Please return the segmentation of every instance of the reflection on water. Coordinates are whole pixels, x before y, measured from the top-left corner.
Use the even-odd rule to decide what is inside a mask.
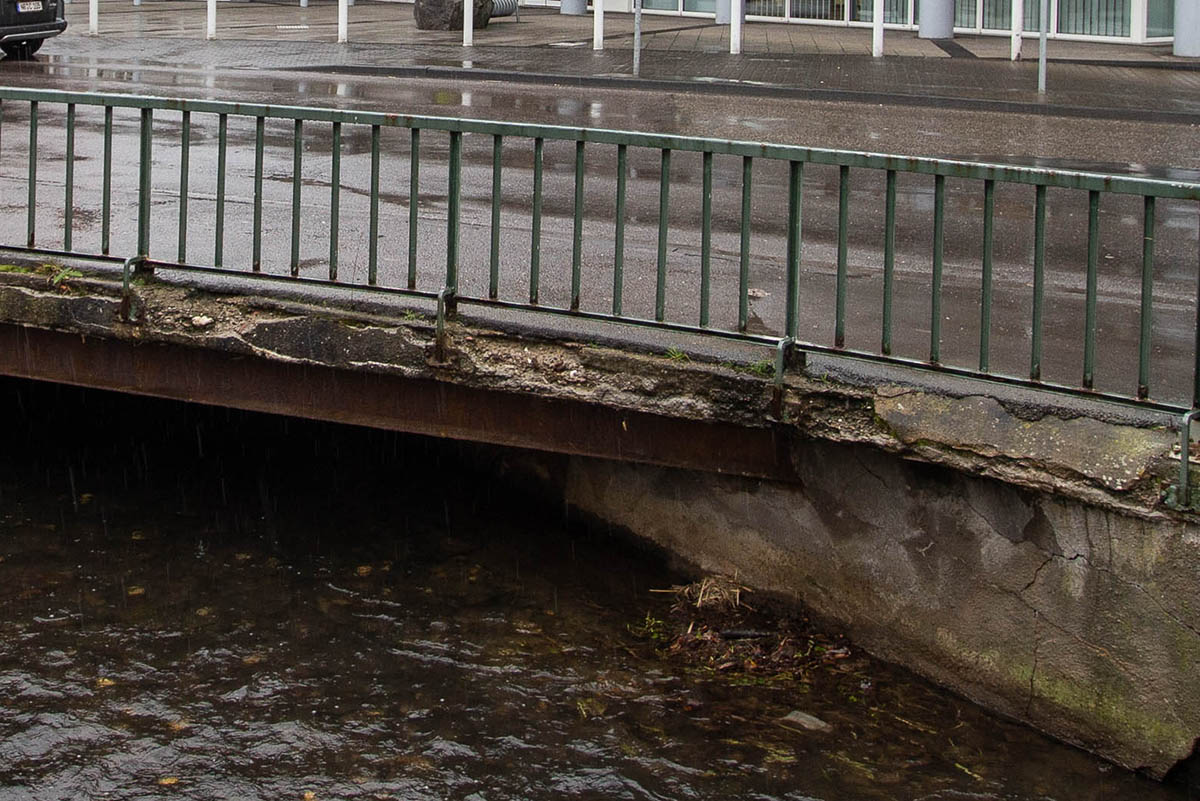
[[[648,616],[664,618],[667,600],[647,590],[680,581],[653,556],[615,537],[585,533],[561,519],[562,511],[509,497],[497,478],[507,456],[393,435],[0,380],[0,409],[8,456],[0,467],[0,796],[6,798],[583,799],[1171,799],[1173,793],[1004,721],[858,653],[810,672],[773,678],[729,676],[672,663],[629,631]],[[779,720],[796,709],[831,723],[830,732],[808,732]]]

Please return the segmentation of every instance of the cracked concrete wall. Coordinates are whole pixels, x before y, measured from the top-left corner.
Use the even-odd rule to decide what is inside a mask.
[[[869,447],[811,441],[797,453],[798,485],[572,457],[563,490],[574,508],[644,536],[703,570],[734,574],[750,585],[804,601],[820,614],[845,626],[851,637],[873,653],[909,667],[989,707],[1132,768],[1143,768],[1158,777],[1190,753],[1200,728],[1200,527],[1171,520],[1147,521],[933,465],[911,462]]]

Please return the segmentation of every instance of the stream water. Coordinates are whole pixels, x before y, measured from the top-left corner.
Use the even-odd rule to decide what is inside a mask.
[[[649,592],[685,581],[656,555],[619,536],[585,530],[559,509],[511,494],[497,477],[505,456],[444,442],[0,379],[0,799],[527,799],[1057,799],[1170,801],[1189,797],[1188,789],[1164,787],[1036,734],[857,651],[811,671],[774,677],[728,674],[678,662],[646,635],[646,622],[667,619],[671,596]],[[823,719],[832,729],[810,732],[780,720],[795,709]]]

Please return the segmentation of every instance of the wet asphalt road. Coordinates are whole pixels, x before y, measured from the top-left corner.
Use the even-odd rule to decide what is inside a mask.
[[[31,63],[0,62],[0,83],[13,86],[210,98],[660,132],[1148,175],[1191,180],[1200,175],[1200,139],[1193,125],[849,103],[728,95],[475,83],[318,73],[210,69],[54,56]],[[1190,389],[1197,263],[1197,211],[1195,203],[1158,203],[1152,388],[1157,398],[1180,401]],[[1106,197],[1102,205],[1098,388],[1126,394],[1135,390],[1141,261],[1141,203],[1134,198]],[[1050,192],[1045,372],[1047,379],[1075,385],[1081,374],[1087,194]],[[1020,375],[1029,369],[1033,189],[1001,186],[997,191],[995,284],[991,368]],[[948,181],[942,356],[946,363],[974,367],[978,359],[983,186]],[[929,353],[933,180],[900,176],[898,207],[895,353],[916,359]],[[851,176],[847,346],[876,351],[880,337],[883,177],[856,170]],[[809,165],[805,174],[801,338],[832,345],[838,190],[837,171]],[[754,173],[751,330],[776,335],[783,327],[786,170],[759,160]],[[698,319],[701,167],[700,158],[678,152],[672,161],[667,318],[692,324]],[[631,150],[623,299],[627,315],[653,316],[660,154]],[[616,148],[592,147],[586,155],[583,309],[603,312],[611,307]],[[539,299],[546,305],[569,303],[574,151],[569,143],[547,142]],[[531,140],[505,142],[501,227],[501,297],[519,301],[529,296]],[[715,158],[712,324],[729,328],[736,322],[741,160]],[[461,291],[485,294],[490,241],[491,137],[465,137]],[[370,129],[347,126],[343,136],[339,279],[366,280]],[[383,132],[379,248],[380,284],[401,286],[407,269],[408,132]],[[324,275],[328,266],[330,145],[329,126],[307,126],[302,166],[301,267],[304,276]],[[429,134],[422,141],[418,247],[418,288],[440,289],[445,262],[446,136]],[[264,270],[287,272],[291,235],[292,126],[280,121],[267,127],[264,203]],[[197,264],[214,262],[216,119],[197,114],[193,119],[186,260]],[[228,267],[250,266],[254,120],[231,117],[223,257]],[[178,256],[179,115],[160,114],[155,124],[152,256],[169,260]],[[79,109],[74,231],[76,249],[99,250],[102,115]],[[0,143],[0,240],[25,240],[27,110],[9,102]],[[40,122],[38,243],[53,248],[61,244],[64,151],[63,110],[43,104]],[[112,253],[133,253],[136,240],[137,116],[120,112],[115,116]]]

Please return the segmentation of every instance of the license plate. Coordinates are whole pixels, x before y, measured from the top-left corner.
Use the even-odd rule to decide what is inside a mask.
[[[43,3],[39,0],[32,0],[25,2],[19,2],[17,5],[18,12],[37,12],[43,10]]]

